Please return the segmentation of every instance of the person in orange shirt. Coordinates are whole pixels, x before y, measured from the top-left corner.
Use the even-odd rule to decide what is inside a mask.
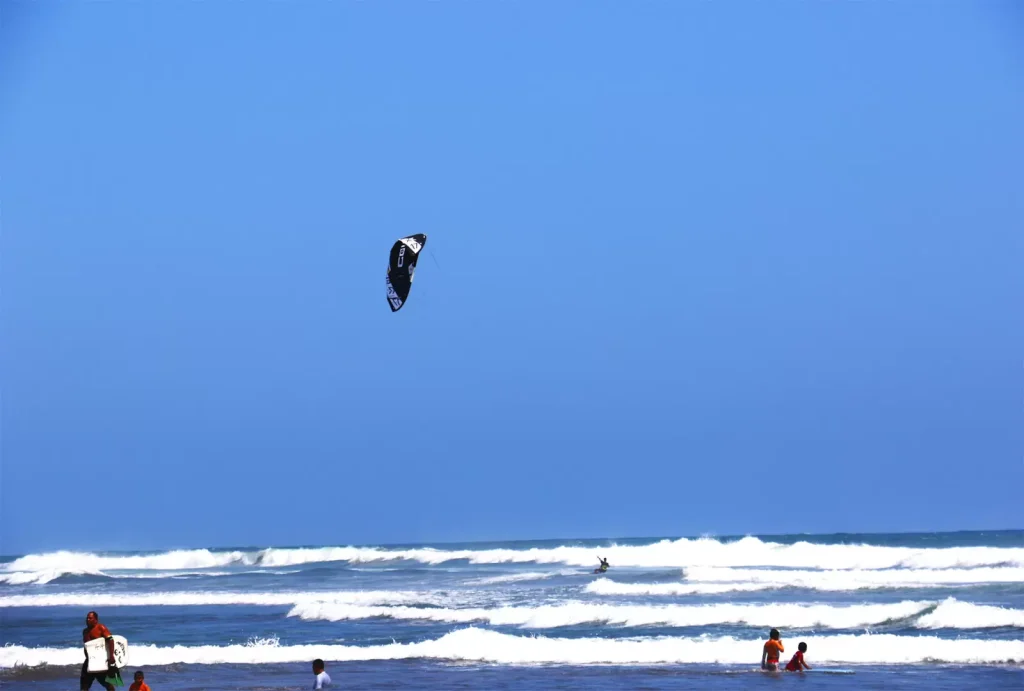
[[[134,683],[130,686],[130,691],[150,691],[150,687],[144,682],[144,675],[143,671],[139,670],[134,673]]]
[[[83,643],[99,638],[105,638],[108,657],[108,665],[114,666],[114,649],[112,635],[107,627],[99,622],[98,615],[94,610],[87,613],[86,626],[83,630]],[[88,658],[83,664],[80,680],[80,691],[88,691],[92,685],[93,681],[97,681],[108,691],[114,691],[114,687],[106,681],[107,673],[88,673]]]
[[[781,641],[779,630],[772,628],[770,634],[770,639],[764,643],[761,665],[762,669],[773,671],[778,671],[779,665],[780,653],[784,652],[784,647]]]

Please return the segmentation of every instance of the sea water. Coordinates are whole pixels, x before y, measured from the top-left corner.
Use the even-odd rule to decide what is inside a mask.
[[[883,535],[812,535],[529,541],[496,543],[372,546],[326,546],[199,549],[154,553],[44,553],[0,560],[0,686],[6,689],[77,689],[83,654],[81,635],[87,611],[96,609],[103,624],[129,640],[129,665],[121,672],[127,686],[135,669],[143,669],[153,691],[197,689],[300,689],[312,686],[311,660],[322,657],[336,688],[473,689],[747,689],[751,688],[896,689],[1024,688],[1024,531]],[[808,674],[760,671],[761,648],[772,626],[780,630],[787,661],[802,640],[807,643]],[[593,573],[600,555],[611,563],[607,573]]]

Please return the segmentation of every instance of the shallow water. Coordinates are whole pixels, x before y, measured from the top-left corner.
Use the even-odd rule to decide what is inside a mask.
[[[429,546],[262,548],[141,554],[58,553],[3,560],[0,571],[0,685],[10,689],[77,688],[85,612],[95,608],[108,628],[130,640],[129,663],[122,675],[128,685],[135,668],[143,668],[153,689],[296,689],[312,685],[311,659],[323,657],[337,688],[712,688],[779,688],[780,684],[819,688],[1024,688],[1024,531],[990,533],[547,541]],[[765,673],[758,669],[761,646],[771,626],[781,629],[787,660],[801,640],[808,643],[809,674]],[[592,574],[599,554],[613,565],[607,574]]]

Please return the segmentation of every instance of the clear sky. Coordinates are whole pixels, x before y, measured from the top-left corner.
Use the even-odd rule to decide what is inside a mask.
[[[702,2],[115,2],[3,3],[0,18],[0,200],[2,204],[2,454],[0,551],[330,544],[561,537],[1024,528],[1024,13],[1015,2],[706,3]],[[385,300],[384,273],[391,242],[416,231],[430,237],[408,304],[393,315]]]

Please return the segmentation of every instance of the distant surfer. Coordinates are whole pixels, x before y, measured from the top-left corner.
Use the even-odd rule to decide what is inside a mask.
[[[778,629],[773,628],[770,632],[770,639],[764,643],[761,664],[762,669],[770,671],[778,671],[779,665],[780,653],[784,652],[784,647],[781,641]]]
[[[603,573],[607,571],[609,567],[609,564],[607,560],[599,556],[599,561],[600,565],[599,568],[595,569],[593,573]]]
[[[87,613],[86,626],[83,630],[83,642],[86,643],[92,640],[102,638],[106,640],[107,662],[110,668],[115,668],[114,646],[112,635],[107,627],[99,621],[98,615],[94,610]],[[86,691],[91,688],[93,681],[97,681],[108,691],[114,691],[114,686],[106,681],[109,672],[92,673],[88,672],[88,656],[82,667],[80,682],[80,691]]]

